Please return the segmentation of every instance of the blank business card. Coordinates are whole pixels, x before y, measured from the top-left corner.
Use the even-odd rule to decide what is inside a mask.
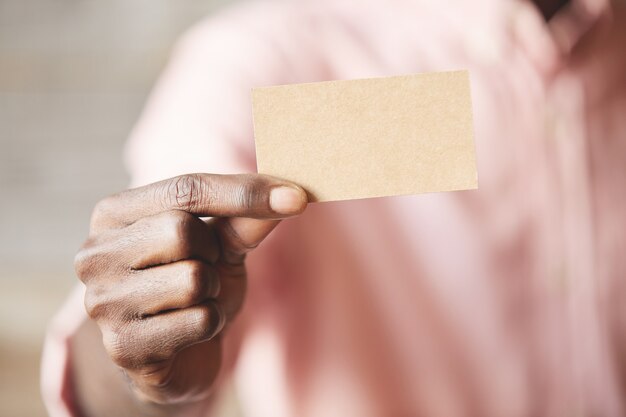
[[[327,201],[471,189],[477,188],[477,175],[468,71],[452,71],[381,78],[299,84],[256,88],[252,92],[254,127],[258,172],[290,180],[302,186],[309,194],[310,201]]]

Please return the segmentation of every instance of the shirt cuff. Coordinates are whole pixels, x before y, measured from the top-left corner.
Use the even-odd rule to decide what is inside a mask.
[[[53,318],[48,328],[43,349],[41,372],[41,385],[42,397],[50,417],[79,417],[80,415],[74,399],[74,394],[70,364],[70,342],[72,337],[87,318],[84,306],[84,299],[85,287],[81,283],[73,289],[68,298],[60,310]]]

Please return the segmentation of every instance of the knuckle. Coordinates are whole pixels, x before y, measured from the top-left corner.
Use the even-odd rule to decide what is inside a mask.
[[[118,366],[125,369],[134,370],[138,370],[167,359],[172,356],[172,351],[167,345],[156,343],[149,343],[144,333],[149,329],[135,326],[130,322],[124,322],[103,331],[103,343],[106,350],[113,362]]]
[[[194,314],[192,324],[195,333],[197,338],[209,337],[213,334],[214,322],[211,312],[209,308],[205,306],[197,309]]]
[[[163,233],[164,245],[165,243],[172,256],[174,256],[178,259],[187,259],[193,257],[194,253],[194,234],[195,222],[198,221],[194,216],[186,212],[178,210],[171,210],[160,214],[151,227],[159,229],[159,233]]]
[[[74,256],[74,269],[79,279],[83,282],[87,281],[91,275],[92,265],[93,263],[90,255],[87,250],[82,249]]]
[[[138,317],[138,314],[127,299],[127,294],[116,291],[112,291],[111,287],[107,286],[106,282],[95,285],[89,285],[85,293],[84,300],[84,306],[87,313],[90,318],[96,321],[104,319],[120,322]]]
[[[261,190],[259,185],[252,176],[245,176],[239,185],[237,193],[237,202],[239,206],[246,210],[251,210],[256,208],[256,203],[259,194]]]
[[[173,238],[179,246],[181,246],[184,251],[188,252],[191,248],[189,246],[192,240],[193,224],[194,219],[192,215],[186,212],[174,210],[168,214],[169,224]]]
[[[108,219],[110,218],[113,211],[113,203],[115,196],[109,196],[100,200],[94,207],[91,217],[91,228],[96,229],[102,225],[107,223]]]
[[[85,294],[84,303],[86,311],[90,318],[95,320],[105,315],[107,308],[108,304],[105,299],[102,295],[100,291],[97,291],[90,287]]]
[[[109,326],[103,330],[103,344],[108,354],[116,365],[125,369],[134,370],[146,369],[170,360],[182,349],[187,346],[184,335],[166,331],[159,325],[151,324],[145,321],[122,321]]]
[[[136,368],[142,365],[141,360],[138,359],[137,355],[133,354],[133,349],[132,340],[129,336],[129,333],[126,326],[116,327],[118,328],[107,329],[103,331],[103,342],[105,349],[114,363],[118,366],[127,369],[131,369]]]
[[[193,317],[190,324],[194,330],[196,338],[199,340],[207,340],[211,338],[219,332],[223,326],[223,315],[220,309],[216,303],[206,303],[206,304],[199,306],[195,309]]]
[[[93,277],[97,275],[101,265],[100,259],[104,256],[96,246],[92,244],[92,240],[88,239],[83,246],[77,253],[74,258],[74,268],[77,275],[80,280],[85,283],[89,282]]]
[[[185,211],[194,211],[199,205],[202,200],[205,193],[203,182],[199,175],[195,174],[188,174],[176,177],[170,180],[166,192],[169,205],[178,209]]]
[[[186,281],[184,296],[185,300],[188,304],[195,304],[203,299],[207,288],[207,268],[202,262],[193,260],[187,262]]]

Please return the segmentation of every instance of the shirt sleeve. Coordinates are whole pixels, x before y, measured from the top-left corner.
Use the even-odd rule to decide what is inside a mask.
[[[72,291],[62,307],[53,318],[49,324],[43,351],[41,370],[41,388],[43,400],[48,412],[51,417],[76,417],[80,415],[74,404],[70,364],[70,339],[86,318],[86,314],[83,303],[84,295],[84,286],[80,283]]]

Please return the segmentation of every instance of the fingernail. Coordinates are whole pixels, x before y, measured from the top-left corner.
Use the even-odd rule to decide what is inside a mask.
[[[302,209],[304,200],[302,191],[298,190],[298,189],[286,186],[278,186],[280,187],[273,188],[270,193],[270,205],[272,210],[277,213],[284,214],[298,214]]]

